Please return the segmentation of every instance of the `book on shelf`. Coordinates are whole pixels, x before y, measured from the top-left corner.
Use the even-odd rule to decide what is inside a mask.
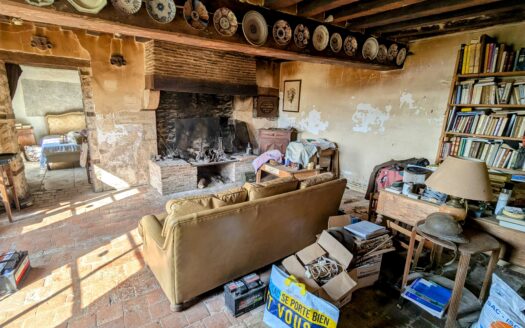
[[[458,67],[458,71],[462,74],[491,73],[517,71],[525,70],[525,49],[523,48],[514,50],[512,46],[504,43],[498,43],[496,39],[484,34],[477,40],[473,40],[468,44],[462,44],[460,48]]]
[[[441,158],[443,159],[450,155],[463,158],[484,161],[489,167],[494,168],[517,170],[525,170],[525,166],[518,155],[523,152],[518,149],[516,149],[505,143],[501,140],[490,140],[478,138],[464,137],[453,137],[444,141],[442,149]]]
[[[449,122],[447,128],[447,132],[467,134],[472,134],[484,136],[506,137],[519,139],[525,135],[525,112],[515,111],[499,111],[492,113],[488,110],[475,110],[467,112],[461,112],[453,108],[449,118]]]
[[[493,77],[488,78],[480,79],[473,79],[459,82],[455,88],[454,103],[457,104],[470,104],[474,105],[479,104],[497,105],[502,104],[508,104],[525,105],[525,80],[516,80],[498,81]]]

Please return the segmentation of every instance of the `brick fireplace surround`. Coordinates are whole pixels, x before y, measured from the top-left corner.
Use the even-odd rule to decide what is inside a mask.
[[[158,161],[150,160],[149,165],[150,185],[158,191],[162,195],[193,190],[197,189],[199,174],[199,166],[193,165],[182,159],[176,159],[172,160],[168,159]],[[236,157],[235,161],[222,163],[210,163],[210,165],[219,166],[220,175],[229,182],[234,183],[238,183],[243,182],[244,174],[248,172],[254,172],[252,162],[256,157],[252,155],[242,155]]]

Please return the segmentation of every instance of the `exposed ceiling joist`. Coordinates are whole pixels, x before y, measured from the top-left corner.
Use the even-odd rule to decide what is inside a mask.
[[[359,1],[360,0],[306,0],[298,4],[297,11],[298,15],[310,17],[318,15],[333,9]]]
[[[266,0],[264,5],[268,8],[273,9],[282,9],[293,6],[301,2],[303,0]]]
[[[482,16],[483,15],[491,15],[516,10],[525,9],[525,2],[522,0],[514,0],[503,3],[496,3],[488,5],[483,5],[452,12],[416,19],[406,21],[382,26],[369,30],[370,33],[388,33],[427,26],[443,23],[454,20],[458,20]]]
[[[418,18],[430,16],[472,7],[479,5],[488,4],[498,2],[502,2],[502,0],[433,0],[381,13],[348,21],[350,28],[371,28]]]
[[[499,24],[506,24],[518,22],[525,20],[525,11],[520,11],[518,12],[507,13],[502,16],[468,19],[461,22],[457,22],[453,25],[449,24],[444,26],[437,25],[423,29],[406,31],[402,31],[397,34],[390,36],[393,38],[399,40],[412,40],[426,38],[440,35],[460,32],[473,29],[479,29],[487,27],[494,26],[496,21]]]
[[[387,11],[400,8],[418,3],[425,1],[426,0],[373,0],[364,2],[360,1],[356,3],[343,7],[327,14],[333,14],[335,24],[336,23],[345,22],[345,21],[361,17],[368,16]]]

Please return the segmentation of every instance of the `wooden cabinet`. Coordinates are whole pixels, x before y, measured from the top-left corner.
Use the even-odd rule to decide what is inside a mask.
[[[297,131],[294,129],[261,129],[258,131],[259,155],[269,150],[277,149],[283,154],[285,154],[288,144],[292,141],[297,140]]]

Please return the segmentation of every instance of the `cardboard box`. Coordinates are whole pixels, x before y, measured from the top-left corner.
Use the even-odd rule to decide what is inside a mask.
[[[347,270],[354,256],[349,251],[327,232],[323,231],[316,243],[309,246],[283,260],[282,264],[288,273],[295,276],[306,286],[307,290],[327,300],[337,306],[342,306],[350,301],[352,291],[357,284],[350,276]],[[343,271],[320,287],[315,280],[306,277],[306,270],[304,266],[311,263],[320,256],[324,256],[333,259],[343,266]]]

